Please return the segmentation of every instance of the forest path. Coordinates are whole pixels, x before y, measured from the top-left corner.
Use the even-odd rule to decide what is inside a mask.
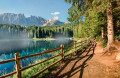
[[[114,54],[109,56],[107,55],[103,55],[102,53],[103,49],[101,43],[102,42],[97,42],[97,45],[94,49],[94,46],[91,46],[87,48],[87,49],[83,51],[78,53],[77,56],[74,56],[69,59],[68,59],[64,62],[59,65],[57,69],[53,70],[50,75],[47,76],[47,78],[120,78],[120,63],[115,63],[115,56]]]

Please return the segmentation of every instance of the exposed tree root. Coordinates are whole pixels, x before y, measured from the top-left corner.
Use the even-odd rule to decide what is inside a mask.
[[[114,51],[119,51],[119,50],[118,46],[113,43],[112,45],[109,45],[103,49],[103,55],[108,54],[108,55],[112,55],[113,52],[114,54]]]

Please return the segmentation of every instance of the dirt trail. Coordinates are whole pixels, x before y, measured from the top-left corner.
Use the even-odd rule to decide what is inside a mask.
[[[50,78],[120,78],[120,63],[115,63],[115,52],[114,54],[109,56],[105,55],[104,54],[104,57],[102,53],[103,49],[100,42],[98,42],[96,48],[95,46],[95,50],[93,46],[89,47],[85,50],[81,52],[78,52],[80,53],[76,55],[78,56],[73,56],[72,58],[68,59],[63,63],[61,63],[57,69],[51,72],[51,74],[47,77]]]

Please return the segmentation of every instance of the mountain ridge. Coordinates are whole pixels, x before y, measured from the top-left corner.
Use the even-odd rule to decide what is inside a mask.
[[[49,19],[47,20],[39,16],[35,16],[31,15],[30,17],[26,17],[24,14],[20,14],[8,13],[2,13],[4,14],[0,14],[0,24],[12,24],[24,26],[29,26],[33,25],[40,26],[49,26],[54,25],[65,24],[65,22],[61,22],[60,20],[56,19]]]

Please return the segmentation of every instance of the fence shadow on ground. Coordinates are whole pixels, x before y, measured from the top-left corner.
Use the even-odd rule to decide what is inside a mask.
[[[86,63],[86,62],[92,58],[94,54],[95,46],[96,48],[97,43],[94,43],[92,44],[88,47],[83,50],[78,52],[77,56],[74,57],[66,60],[66,61],[63,62],[66,63],[62,66],[63,67],[59,69],[61,70],[57,71],[58,72],[51,76],[53,77],[50,78],[61,78],[66,77],[64,78],[69,78],[76,74],[76,73],[80,73],[79,78],[82,78],[83,74],[84,68],[88,66]],[[63,73],[65,74],[60,75],[60,73],[64,70],[67,65],[68,67],[68,63],[69,65],[71,61],[72,61],[75,60],[75,62],[71,68],[71,70],[67,72]],[[80,65],[76,67],[76,64],[80,61],[82,60],[83,59],[85,60],[81,62],[83,63],[81,64]],[[85,55],[81,55],[84,53],[85,53]]]

